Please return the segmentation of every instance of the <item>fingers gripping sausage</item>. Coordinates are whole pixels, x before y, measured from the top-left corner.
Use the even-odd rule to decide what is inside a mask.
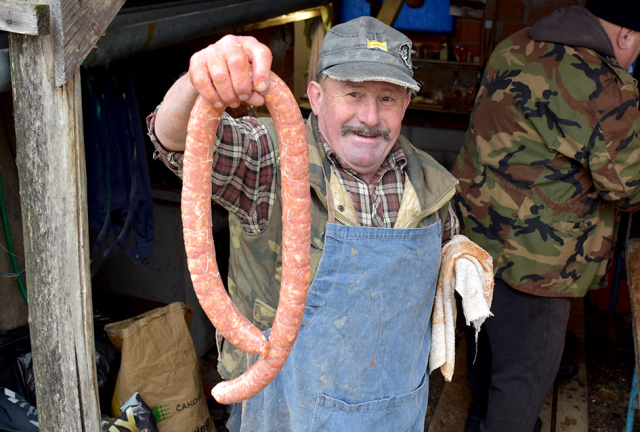
[[[260,355],[255,364],[246,372],[234,380],[220,383],[213,390],[213,396],[220,403],[231,404],[250,398],[262,390],[282,369],[297,337],[302,319],[310,280],[310,197],[308,165],[309,161],[306,133],[298,106],[289,89],[280,78],[271,73],[271,84],[263,96],[278,132],[280,157],[283,218],[282,249],[282,275],[278,308],[268,341],[260,331],[241,315],[228,296],[221,281],[216,263],[211,224],[211,170],[214,141],[222,109],[214,109],[203,98],[198,98],[191,114],[183,166],[182,217],[186,251],[194,289],[203,308],[215,327],[230,343],[246,352]]]

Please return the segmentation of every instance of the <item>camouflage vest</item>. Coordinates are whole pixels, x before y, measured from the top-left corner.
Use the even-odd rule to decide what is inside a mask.
[[[601,287],[613,252],[619,218],[618,210],[637,210],[640,200],[640,151],[638,93],[635,80],[612,59],[602,56],[590,49],[531,40],[526,29],[513,35],[498,45],[489,60],[482,86],[479,90],[464,146],[456,162],[453,172],[460,182],[455,202],[463,233],[493,256],[496,275],[518,290],[542,296],[582,297],[589,289]]]
[[[263,331],[271,327],[278,301],[282,267],[281,247],[282,213],[279,189],[276,201],[267,227],[259,234],[248,234],[234,216],[230,214],[230,248],[228,287],[230,295],[240,312]],[[405,190],[396,226],[406,228],[428,226],[446,217],[446,206],[455,192],[456,181],[451,174],[427,154],[414,148],[405,137],[400,137],[399,142],[408,160],[406,171],[409,182],[405,182]],[[327,200],[327,183],[323,174],[323,169],[329,176],[331,171],[322,144],[317,141],[309,119],[307,123],[307,136],[309,144],[311,199],[311,280],[315,275],[323,248],[326,225],[328,221]],[[224,340],[218,365],[218,369],[223,379],[232,379],[246,370],[246,354]],[[350,225],[359,225],[355,212],[348,211],[353,205],[350,197],[338,181],[335,175],[329,181],[336,210],[341,207],[344,211],[336,211],[335,223]],[[278,143],[275,128],[270,118],[261,118],[273,142]],[[280,171],[278,166],[278,190],[280,187]]]

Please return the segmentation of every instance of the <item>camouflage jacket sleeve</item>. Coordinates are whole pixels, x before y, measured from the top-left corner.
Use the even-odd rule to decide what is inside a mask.
[[[561,130],[566,132],[566,136],[559,134],[552,146],[559,153],[587,168],[593,183],[593,187],[597,190],[601,199],[610,202],[620,210],[633,211],[640,209],[640,114],[638,108],[638,91],[635,80],[625,71],[604,59],[603,65],[599,68],[586,67],[586,62],[573,63],[577,69],[585,68],[585,73],[591,80],[584,85],[590,85],[593,90],[589,95],[589,100],[577,110],[577,119],[575,125],[571,124]],[[567,104],[570,110],[572,101],[567,98]],[[581,53],[587,59],[590,53]]]
[[[640,113],[638,107],[636,83],[626,82],[622,91],[611,90],[615,97],[599,118],[590,141],[587,146],[582,147],[577,153],[584,152],[589,154],[589,165],[595,188],[599,191],[602,198],[613,203],[618,208],[625,211],[637,211],[640,207]],[[607,86],[616,86],[611,81]]]

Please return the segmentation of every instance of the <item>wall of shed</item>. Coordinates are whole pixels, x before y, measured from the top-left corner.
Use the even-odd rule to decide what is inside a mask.
[[[12,101],[10,92],[0,93],[0,173],[2,184],[9,231],[11,235],[15,255],[20,271],[25,269],[25,265],[22,220],[20,209],[19,187],[17,171],[15,162],[16,144],[12,111]],[[28,309],[19,289],[17,278],[4,275],[0,275],[0,297],[2,301],[2,313],[0,313],[0,331],[12,329],[27,323],[28,315]],[[14,273],[10,259],[7,241],[2,220],[0,218],[0,226],[3,230],[0,234],[0,273]],[[24,275],[19,277],[25,280]]]
[[[185,263],[179,211],[179,196],[180,184],[160,162],[151,161],[151,146],[147,141],[147,156],[154,194],[154,216],[156,228],[154,253],[150,259],[140,264],[133,263],[126,253],[132,239],[122,250],[100,266],[92,278],[96,309],[108,311],[115,318],[124,318],[173,301],[184,301],[197,309],[191,330],[199,355],[213,346],[213,330],[202,313],[194,296]],[[189,55],[215,41],[219,36],[212,36],[153,51],[123,61],[133,69],[140,112],[140,121],[158,105],[169,86],[187,69]],[[447,114],[423,111],[408,110],[402,131],[416,147],[429,152],[446,167],[450,168],[462,144],[469,117],[463,114]],[[306,86],[306,78],[303,74],[308,61],[306,44],[304,40],[304,22],[260,30],[250,33],[270,46],[274,52],[274,69],[295,89],[296,97]],[[10,92],[0,93],[0,162],[10,217],[9,221],[19,257],[23,259],[22,230],[19,207],[17,177],[15,173],[15,140],[13,136]],[[513,32],[529,25],[558,7],[574,4],[584,4],[584,0],[497,0],[494,39],[496,43]],[[2,277],[0,285],[0,295],[8,303],[0,317],[0,330],[14,327],[27,322],[27,310],[14,281]],[[469,52],[479,53],[479,42],[482,36],[482,20],[458,17],[452,39],[468,46]],[[0,269],[10,269],[7,254],[3,252],[0,256]],[[219,256],[224,256],[224,225],[221,226]],[[440,41],[442,35],[432,35],[433,41]]]

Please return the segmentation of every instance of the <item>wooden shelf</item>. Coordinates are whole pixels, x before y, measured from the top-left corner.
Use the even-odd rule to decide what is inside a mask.
[[[437,105],[421,103],[409,103],[408,109],[412,110],[421,111],[428,111],[441,113],[448,114],[454,114],[469,115],[471,112],[471,108],[467,110],[461,108],[457,108],[449,107],[442,105]],[[299,102],[299,107],[303,110],[311,110],[309,102]]]
[[[450,6],[449,13],[453,16],[478,19],[483,19],[485,10],[485,3],[480,1],[468,0],[452,0]]]
[[[472,109],[466,110],[462,108],[457,108],[447,107],[443,105],[436,105],[421,103],[409,103],[408,109],[412,110],[421,111],[428,111],[449,114],[456,114],[469,115]],[[311,108],[309,102],[299,102],[299,107],[303,110],[310,110]]]
[[[457,108],[449,107],[441,105],[436,105],[420,103],[410,103],[408,107],[409,110],[426,111],[435,112],[447,114],[470,115],[471,113],[471,108],[467,110],[462,108]]]
[[[456,66],[470,67],[479,68],[481,67],[481,63],[467,62],[447,61],[443,60],[429,59],[412,59],[412,63],[416,66],[423,64],[447,65]]]

